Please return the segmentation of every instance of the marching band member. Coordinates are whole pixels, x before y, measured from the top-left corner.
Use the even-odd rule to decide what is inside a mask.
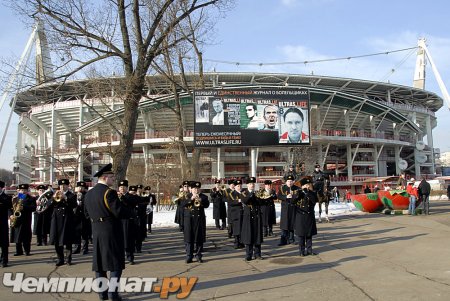
[[[74,242],[77,246],[73,254],[79,254],[82,248],[84,255],[88,254],[88,249],[89,241],[92,237],[92,230],[91,221],[85,217],[84,213],[85,197],[88,188],[86,182],[82,181],[78,181],[76,184],[76,192],[77,206],[74,210],[75,237]]]
[[[215,185],[212,189],[210,194],[211,198],[211,200],[213,203],[213,217],[215,220],[215,224],[217,229],[223,230],[226,226],[226,218],[227,214],[224,197],[225,199],[224,193],[220,186],[221,181],[218,179],[215,180]],[[222,220],[222,225],[220,225],[220,220]]]
[[[254,254],[254,259],[263,259],[261,255],[261,245],[263,241],[263,228],[261,207],[262,200],[258,198],[255,188],[256,178],[251,176],[247,181],[247,190],[242,192],[243,216],[241,234],[241,242],[245,244],[246,254],[245,260],[248,261],[252,260]]]
[[[10,217],[11,223],[10,225],[11,229],[11,242],[16,243],[16,252],[13,256],[20,256],[24,254],[24,250],[26,257],[30,255],[31,248],[32,230],[31,226],[32,220],[32,214],[36,209],[36,198],[31,196],[29,193],[29,184],[20,184],[18,187],[18,195],[12,198],[13,213]]]
[[[121,201],[122,205],[128,209],[124,214],[122,221],[123,230],[124,238],[124,245],[127,259],[132,266],[134,263],[134,254],[136,246],[136,241],[138,232],[138,228],[136,208],[140,201],[140,197],[135,194],[137,191],[137,186],[132,186],[128,187],[128,180],[123,180],[119,182],[119,190],[118,194]],[[132,190],[134,193],[129,193],[128,189]]]
[[[182,186],[181,184],[180,190],[175,200],[175,202],[177,206],[175,217],[175,221],[179,226],[179,231],[181,232],[183,231],[184,223],[183,221],[184,209],[181,205],[181,203],[185,197],[186,197],[189,192],[189,181],[183,181]]]
[[[72,265],[72,245],[74,238],[75,227],[74,226],[74,210],[77,205],[77,199],[75,194],[68,189],[69,181],[68,179],[62,179],[57,181],[61,190],[55,192],[52,202],[49,206],[53,209],[50,232],[50,244],[54,245],[57,256],[56,266],[60,266],[64,264],[64,258],[67,265]]]
[[[264,196],[264,200],[265,206],[261,206],[262,212],[263,223],[264,231],[264,237],[271,236],[273,235],[273,225],[276,224],[276,212],[274,200],[278,199],[276,193],[272,188],[272,180],[265,180],[264,185],[262,192]]]
[[[241,242],[240,236],[241,234],[242,219],[243,215],[242,194],[242,180],[235,180],[235,190],[230,193],[230,198],[229,202],[230,210],[230,215],[232,226],[233,236],[235,237],[234,246],[235,249],[242,248],[245,246]]]
[[[54,193],[46,190],[46,185],[39,185],[35,188],[38,190],[38,197],[36,201],[36,210],[34,213],[34,224],[33,231],[36,236],[37,246],[47,245],[47,237],[50,232],[51,219],[52,213],[48,206]]]
[[[143,187],[144,185],[140,184],[136,186],[137,190],[136,189],[135,195],[139,197],[139,201],[136,208],[137,218],[137,227],[136,244],[135,242],[136,249],[136,253],[142,253],[142,246],[143,242],[147,236],[147,216],[146,212],[149,201],[147,198],[142,195]]]
[[[280,239],[278,246],[286,245],[288,243],[294,243],[295,213],[295,204],[298,197],[298,191],[300,191],[299,187],[294,184],[294,178],[291,174],[286,177],[286,183],[281,187],[277,198],[281,200],[281,210],[280,227],[282,231]]]
[[[233,226],[231,214],[231,200],[232,193],[235,189],[236,182],[234,181],[236,180],[228,180],[228,184],[229,186],[224,192],[224,198],[226,203],[227,201],[227,209],[228,229],[228,236],[230,239],[233,235]]]
[[[156,197],[155,194],[151,193],[151,187],[149,186],[147,186],[144,188],[145,192],[145,197],[148,198],[148,204],[146,208],[147,220],[147,231],[148,233],[152,233],[152,228],[151,228],[153,221],[153,208],[157,203]]]
[[[0,181],[0,239],[1,255],[2,267],[8,267],[8,257],[9,239],[8,235],[9,229],[8,223],[9,215],[9,211],[12,211],[12,206],[11,197],[5,193],[5,182]]]
[[[313,186],[312,182],[310,178],[303,178],[300,182],[303,190],[296,204],[295,232],[298,237],[299,243],[299,248],[300,256],[315,255],[317,254],[312,251],[312,236],[317,234],[317,229],[314,210],[315,205],[317,201],[317,194],[313,190]]]
[[[203,244],[206,238],[206,218],[204,209],[209,207],[210,203],[206,194],[200,193],[201,183],[194,181],[190,183],[191,188],[191,192],[187,194],[186,198],[184,198],[181,204],[184,210],[183,214],[184,216],[183,220],[184,224],[184,238],[186,254],[186,263],[191,263],[195,254],[196,259],[200,263],[204,262],[202,261]]]

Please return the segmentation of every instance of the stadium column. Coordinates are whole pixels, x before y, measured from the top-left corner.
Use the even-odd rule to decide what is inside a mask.
[[[435,168],[434,163],[435,165],[434,154],[433,141],[432,132],[431,119],[430,115],[427,115],[425,121],[426,124],[425,124],[427,139],[427,144],[430,148],[431,152],[431,168],[430,173],[433,174],[435,173]]]
[[[80,132],[78,136],[78,177],[79,181],[83,181],[83,172],[84,168],[83,164],[84,158],[82,145],[83,141],[83,136],[81,132]],[[83,124],[83,103],[84,102],[80,101],[79,112],[79,126],[80,128]]]
[[[353,179],[352,166],[353,168],[352,161],[352,147],[351,143],[348,143],[347,146],[347,165],[348,177],[348,181],[352,181]]]

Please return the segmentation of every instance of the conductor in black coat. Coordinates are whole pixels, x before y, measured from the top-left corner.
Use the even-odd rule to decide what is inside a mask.
[[[1,251],[2,267],[7,267],[8,262],[8,258],[9,236],[8,238],[9,227],[8,223],[9,217],[9,213],[12,209],[11,197],[5,193],[5,182],[0,181],[0,243]]]
[[[115,278],[119,283],[122,271],[125,267],[124,244],[124,239],[121,218],[126,210],[121,203],[116,191],[109,188],[114,182],[115,177],[112,171],[112,164],[110,163],[98,171],[94,176],[99,178],[97,183],[85,196],[85,215],[90,218],[92,223],[93,247],[93,257],[92,270],[95,271],[96,278],[107,277],[107,271],[110,271],[110,279]],[[108,291],[103,291],[98,294],[103,301],[109,298],[113,300],[120,300],[117,290],[108,294]]]
[[[213,217],[215,221],[216,228],[221,230],[225,229],[226,225],[226,220],[227,214],[225,202],[225,197],[224,192],[220,187],[220,180],[216,179],[215,181],[215,185],[211,190],[210,194],[211,198],[211,200],[213,203]],[[220,225],[220,220],[222,221],[222,225]]]
[[[57,256],[56,266],[60,266],[64,264],[64,259],[69,266],[72,262],[72,244],[75,238],[74,234],[75,230],[74,217],[74,210],[77,205],[76,195],[69,190],[68,191],[69,179],[62,179],[57,182],[61,190],[56,191],[50,204],[49,207],[53,209],[50,232],[50,244],[54,245]]]
[[[289,242],[290,243],[294,243],[295,214],[295,204],[299,195],[300,188],[294,185],[294,180],[293,176],[288,176],[285,184],[281,187],[278,195],[278,199],[281,200],[281,210],[280,227],[282,231],[280,239],[279,246],[285,245]]]
[[[184,209],[183,219],[184,225],[184,238],[186,254],[186,263],[191,263],[195,252],[195,256],[198,262],[203,262],[202,258],[203,244],[206,238],[206,221],[205,208],[208,208],[210,203],[207,196],[200,192],[201,184],[200,182],[191,182],[191,192],[187,194],[186,198],[182,201],[181,205]]]
[[[296,205],[295,232],[298,237],[299,243],[299,248],[300,256],[312,255],[316,255],[312,249],[312,236],[317,235],[317,228],[316,224],[314,208],[317,201],[317,197],[315,192],[313,190],[313,185],[311,179],[307,178],[303,178],[300,182],[301,184],[302,190],[299,194]]]
[[[261,209],[262,205],[262,200],[258,198],[255,189],[256,177],[251,177],[247,179],[247,190],[242,192],[243,216],[241,234],[241,242],[245,244],[246,254],[245,260],[248,261],[252,260],[254,254],[254,259],[262,259],[261,252],[261,245],[263,241],[263,228],[262,213]]]
[[[29,184],[20,184],[18,187],[18,195],[12,199],[13,215],[9,217],[16,221],[11,226],[11,233],[10,241],[16,243],[16,252],[13,256],[19,256],[23,255],[24,250],[26,257],[30,255],[31,248],[32,232],[32,215],[36,208],[36,198],[29,194]],[[14,218],[15,212],[18,216],[20,211],[20,217]]]

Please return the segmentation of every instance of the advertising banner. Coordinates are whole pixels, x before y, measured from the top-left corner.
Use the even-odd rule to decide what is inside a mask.
[[[226,146],[262,146],[299,145],[310,144],[309,91],[305,89],[240,89],[218,90],[200,90],[194,91],[194,146],[199,147]]]

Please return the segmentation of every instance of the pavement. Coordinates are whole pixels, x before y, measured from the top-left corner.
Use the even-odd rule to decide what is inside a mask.
[[[127,265],[122,277],[162,277],[177,276],[198,277],[198,281],[187,300],[331,300],[450,300],[450,200],[440,200],[431,202],[430,210],[431,214],[427,216],[392,215],[374,214],[336,217],[329,223],[318,224],[318,235],[314,237],[313,247],[318,256],[299,257],[297,245],[277,246],[279,236],[267,238],[262,247],[264,260],[244,261],[244,250],[234,250],[232,239],[228,239],[225,231],[208,228],[203,263],[186,264],[182,235],[174,228],[155,228],[144,244],[143,253],[136,255],[136,265]],[[10,246],[10,267],[0,269],[2,284],[4,272],[25,272],[27,276],[62,277],[92,277],[91,264],[91,255],[74,255],[73,266],[54,267],[55,254],[53,246],[38,247],[33,243],[31,256],[12,257],[14,246]],[[0,284],[0,300],[98,300],[97,293],[13,293],[11,288]],[[159,293],[122,293],[123,300],[160,300]],[[168,300],[177,300],[176,294],[169,294]],[[279,228],[275,227],[275,235],[279,235]]]

